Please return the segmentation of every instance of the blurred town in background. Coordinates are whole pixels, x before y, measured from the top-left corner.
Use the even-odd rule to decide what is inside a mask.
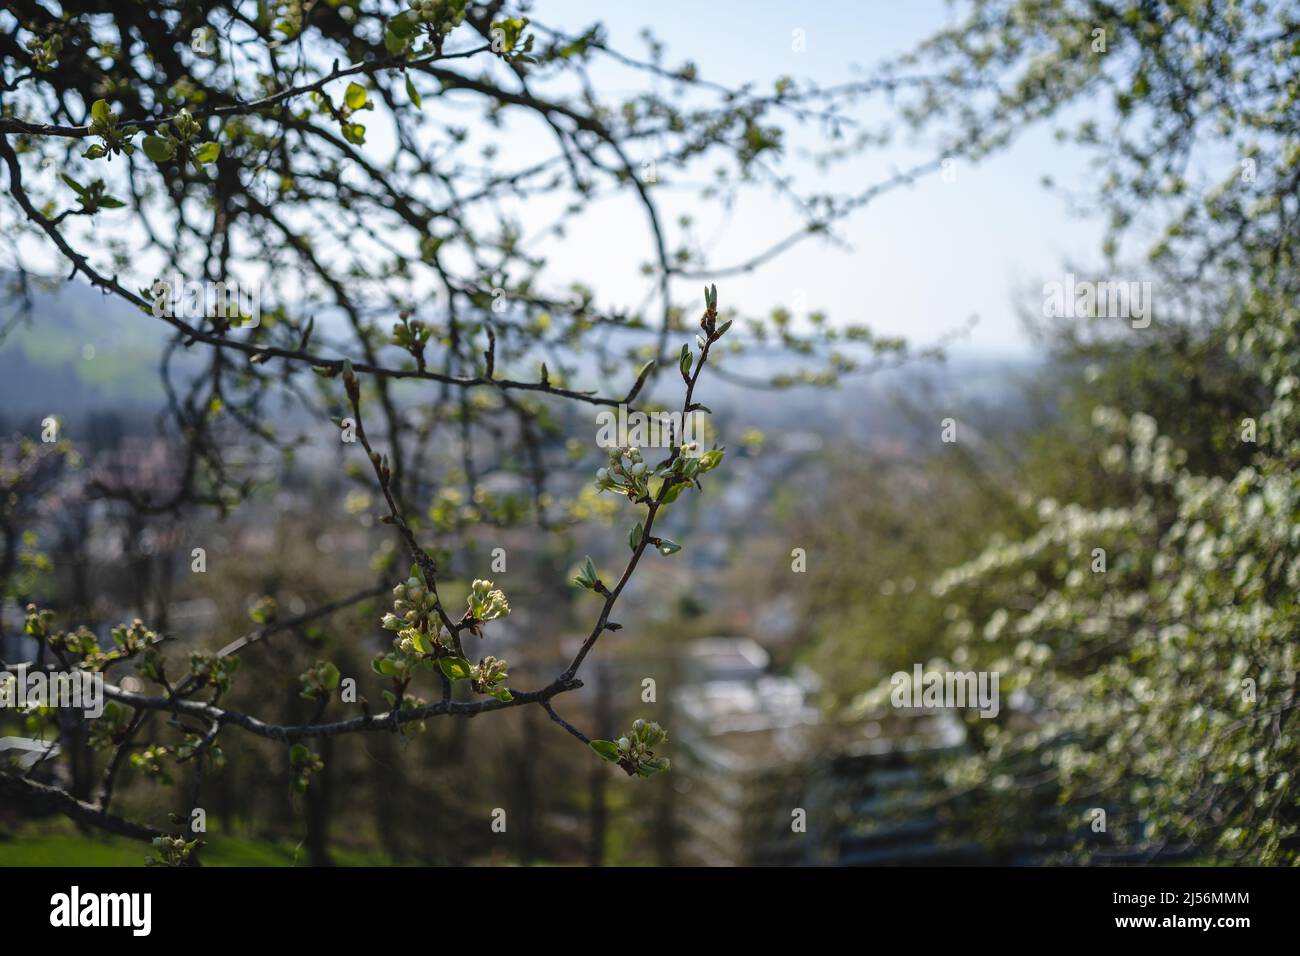
[[[542,714],[512,713],[477,721],[435,719],[408,740],[389,734],[326,743],[326,771],[306,797],[290,795],[283,755],[254,741],[232,741],[227,768],[210,780],[214,830],[292,848],[298,861],[649,863],[668,865],[986,862],[990,851],[947,835],[925,774],[936,758],[962,747],[966,734],[950,712],[898,714],[887,707],[848,718],[823,706],[821,678],[809,662],[806,576],[792,571],[791,509],[796,499],[826,494],[836,450],[860,445],[903,460],[918,425],[895,401],[903,386],[962,383],[967,400],[997,403],[1009,375],[1029,374],[1028,364],[973,362],[954,370],[924,363],[830,392],[766,393],[719,385],[712,400],[721,442],[732,449],[728,479],[686,517],[694,547],[636,577],[617,616],[624,627],[594,657],[585,690],[556,704],[565,717],[596,732],[645,716],[668,728],[674,772],[631,791],[623,776],[575,747]],[[153,408],[162,396],[146,370],[157,361],[158,343],[125,335],[104,342],[105,313],[118,308],[76,284],[40,296],[41,323],[11,327],[0,354],[7,401],[0,424],[8,435],[36,435],[47,410],[56,406],[80,462],[64,469],[33,504],[28,536],[12,543],[15,574],[27,551],[49,562],[26,570],[60,592],[64,608],[99,629],[140,617],[187,649],[210,651],[253,628],[248,612],[269,597],[280,615],[294,615],[338,595],[390,582],[391,537],[374,521],[375,501],[346,477],[348,448],[302,419],[306,439],[291,461],[256,462],[257,492],[240,509],[181,522],[145,513],[102,493],[109,486],[162,502],[185,466],[174,443],[157,433]],[[540,684],[560,669],[581,639],[583,605],[567,584],[567,567],[583,554],[608,555],[619,534],[595,516],[556,545],[534,527],[480,533],[458,571],[478,577],[492,547],[506,548],[508,572],[493,576],[518,609],[494,634],[494,652],[512,660],[512,685]],[[367,657],[386,646],[375,600],[277,637],[259,649],[283,683],[238,687],[254,711],[296,714],[291,677],[326,649],[347,675],[368,673]],[[38,775],[86,766],[86,779],[56,781],[84,795],[94,786],[88,761],[44,761],[47,745],[24,734],[20,720],[7,717],[0,752]],[[12,804],[0,811],[0,861],[22,863],[26,846],[40,860],[42,818]],[[3,609],[3,661],[27,660],[34,644],[22,634],[23,609],[9,599]],[[523,476],[497,475],[486,486],[502,497],[525,492]],[[1009,858],[1026,861],[1055,848],[1029,834]],[[492,835],[486,823],[494,807],[511,807],[506,836]],[[573,419],[566,431],[595,450],[595,424]],[[205,572],[192,572],[192,549],[205,552]],[[814,549],[809,562],[837,560]]]

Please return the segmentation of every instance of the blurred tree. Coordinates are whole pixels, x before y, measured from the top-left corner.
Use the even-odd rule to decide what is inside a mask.
[[[951,793],[985,811],[971,819],[991,838],[1007,840],[1031,826],[1026,811],[1046,796],[1067,804],[1056,830],[1084,857],[1123,853],[1140,859],[1190,847],[1226,862],[1283,863],[1297,860],[1300,799],[1294,772],[1300,753],[1295,727],[1300,543],[1296,379],[1300,117],[1297,89],[1300,22],[1290,4],[1027,2],[972,3],[970,14],[901,62],[933,64],[939,75],[908,107],[911,120],[987,153],[1039,118],[1070,118],[1075,142],[1097,149],[1106,176],[1099,202],[1110,211],[1109,254],[1133,225],[1165,217],[1149,257],[1169,289],[1151,327],[1116,336],[1104,321],[1048,325],[1056,362],[1044,378],[1062,394],[1056,415],[1001,448],[941,448],[919,464],[926,495],[890,493],[888,479],[867,468],[869,487],[885,486],[885,505],[838,498],[825,537],[849,568],[867,551],[880,576],[854,588],[832,566],[815,591],[826,635],[820,654],[843,701],[867,684],[838,667],[859,639],[882,651],[888,670],[927,660],[933,669],[998,671],[1007,708],[995,720],[966,719],[974,753],[946,772]],[[885,683],[855,699],[860,708],[881,706],[891,691]],[[1192,182],[1190,169],[1219,168],[1219,181]],[[1109,812],[1107,832],[1092,829],[1092,807]],[[866,527],[861,546],[838,529]],[[1104,100],[1110,113],[1094,117],[1088,108]],[[1191,299],[1186,313],[1168,306]]]

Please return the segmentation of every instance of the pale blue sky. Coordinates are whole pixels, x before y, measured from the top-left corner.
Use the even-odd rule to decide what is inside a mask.
[[[1067,263],[1096,262],[1101,224],[1070,213],[1062,197],[1038,185],[1045,174],[1078,193],[1090,180],[1084,154],[1055,142],[1046,128],[1027,131],[1011,148],[978,166],[959,166],[955,183],[933,176],[879,198],[836,229],[851,249],[808,240],[753,273],[719,281],[720,301],[753,314],[796,305],[801,294],[806,311],[824,310],[834,322],[866,322],[879,331],[926,345],[978,315],[979,325],[953,352],[977,355],[1023,353],[1028,346],[1015,306],[1036,303],[1044,281],[1061,277]],[[907,50],[954,15],[943,0],[818,3],[665,0],[648,4],[540,0],[533,16],[547,25],[576,32],[598,19],[605,23],[612,46],[640,56],[645,50],[638,33],[648,25],[664,43],[670,67],[691,59],[707,78],[735,87],[751,81],[766,89],[781,74],[827,86],[862,76],[861,70]],[[573,278],[595,287],[600,306],[634,308],[643,304],[649,283],[638,268],[650,258],[649,233],[636,198],[627,190],[591,204],[561,239],[539,233],[556,220],[570,196],[532,198],[514,213],[550,260],[552,289]],[[740,262],[796,229],[800,222],[782,202],[753,191],[730,213],[715,203],[698,207],[666,185],[658,192],[673,247],[676,215],[689,210],[716,266]],[[824,176],[797,162],[804,187],[853,194],[933,154],[902,144],[857,157]],[[492,130],[477,121],[480,104],[461,103],[476,140],[493,142],[508,165],[523,165],[556,153],[550,132],[534,119],[507,119],[503,129]],[[595,71],[610,103],[652,81],[644,74],[609,66]],[[788,152],[825,147],[816,128],[792,126],[787,139]],[[392,136],[376,123],[364,149],[382,163],[391,147]],[[871,126],[890,119],[889,104],[882,98],[865,105],[857,117]],[[141,259],[127,285],[145,285],[158,275],[156,264]],[[697,301],[700,283],[693,280],[674,288],[675,301]],[[805,52],[792,50],[792,31],[805,30]],[[52,168],[42,177],[58,189]]]
[[[1023,351],[1028,345],[1013,307],[1049,278],[1061,275],[1067,261],[1097,261],[1101,224],[1068,211],[1063,198],[1039,185],[1044,174],[1078,192],[1087,182],[1086,156],[1053,140],[1048,129],[1032,129],[1005,152],[979,165],[958,167],[956,183],[945,183],[936,176],[875,200],[838,231],[854,244],[851,251],[809,241],[750,275],[725,279],[723,299],[755,311],[790,303],[796,290],[802,290],[809,309],[824,309],[835,320],[867,321],[880,331],[926,343],[977,313],[981,321],[960,351],[980,354]],[[653,4],[592,4],[571,0],[543,0],[534,13],[539,21],[576,31],[597,18],[606,24],[613,47],[641,53],[640,29],[648,25],[665,44],[670,67],[690,58],[706,77],[734,86],[750,80],[766,86],[782,73],[827,85],[861,76],[853,67],[867,67],[910,48],[917,40],[952,20],[952,7],[938,0],[807,4],[787,2],[689,2],[670,0]],[[571,232],[564,252],[554,247],[551,261],[558,269],[575,268],[603,294],[618,300],[621,288],[634,289],[625,304],[636,302],[645,283],[635,275],[642,229],[633,202],[609,204]],[[704,230],[716,265],[736,261],[789,231],[796,221],[779,203],[755,199]],[[853,192],[929,154],[899,146],[845,163],[813,186]],[[888,106],[882,98],[860,115],[877,122],[888,118]],[[805,129],[790,145],[817,146],[815,130]],[[792,30],[805,30],[806,52],[792,52]],[[627,238],[627,243],[609,241],[610,233]]]

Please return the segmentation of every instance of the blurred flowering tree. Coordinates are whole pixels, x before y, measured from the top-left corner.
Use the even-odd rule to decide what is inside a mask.
[[[931,461],[944,493],[966,506],[963,542],[941,527],[920,558],[887,544],[880,563],[901,552],[904,570],[921,585],[896,619],[895,643],[935,667],[997,671],[1013,706],[997,720],[967,719],[973,754],[947,769],[951,793],[981,806],[1002,837],[1026,827],[1025,807],[1047,794],[1070,809],[1053,827],[1084,858],[1193,849],[1227,862],[1293,863],[1300,859],[1297,708],[1300,563],[1300,377],[1300,270],[1300,19],[1291,3],[1109,3],[1074,0],[987,0],[901,62],[934,64],[940,76],[907,108],[914,123],[985,152],[998,149],[1036,120],[1057,119],[1063,138],[1095,151],[1105,176],[1097,203],[1109,211],[1111,271],[1126,235],[1149,243],[1148,266],[1165,278],[1155,328],[1121,336],[1063,323],[1051,330],[1059,364],[1048,375],[1060,391],[1057,414],[1023,435],[1024,446],[997,463],[972,464],[959,449]],[[840,620],[865,619],[893,600],[870,592],[836,612]],[[941,514],[900,519],[911,528],[942,522]],[[889,700],[885,685],[858,699],[861,706]],[[1081,409],[1091,417],[1091,436],[1075,431]],[[1094,823],[1093,808],[1108,811],[1104,833]],[[1173,301],[1194,303],[1179,316]]]

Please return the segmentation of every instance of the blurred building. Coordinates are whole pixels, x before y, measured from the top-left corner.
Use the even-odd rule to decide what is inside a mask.
[[[954,840],[943,831],[931,772],[935,762],[965,746],[963,725],[950,711],[888,711],[854,721],[850,726],[826,728],[813,699],[819,685],[811,673],[786,678],[769,673],[769,653],[749,638],[711,638],[689,644],[684,681],[672,698],[675,712],[674,760],[679,797],[676,803],[679,862],[692,865],[857,865],[974,864],[991,862],[985,851],[973,841]]]
[[[793,814],[803,808],[803,780],[798,770],[806,761],[809,743],[808,730],[818,723],[819,713],[807,700],[815,686],[805,680],[768,674],[769,654],[748,638],[715,638],[692,642],[687,653],[686,680],[674,696],[677,725],[675,759],[681,763],[682,794],[678,804],[680,862],[697,865],[734,865],[807,862],[808,842],[792,829]]]

